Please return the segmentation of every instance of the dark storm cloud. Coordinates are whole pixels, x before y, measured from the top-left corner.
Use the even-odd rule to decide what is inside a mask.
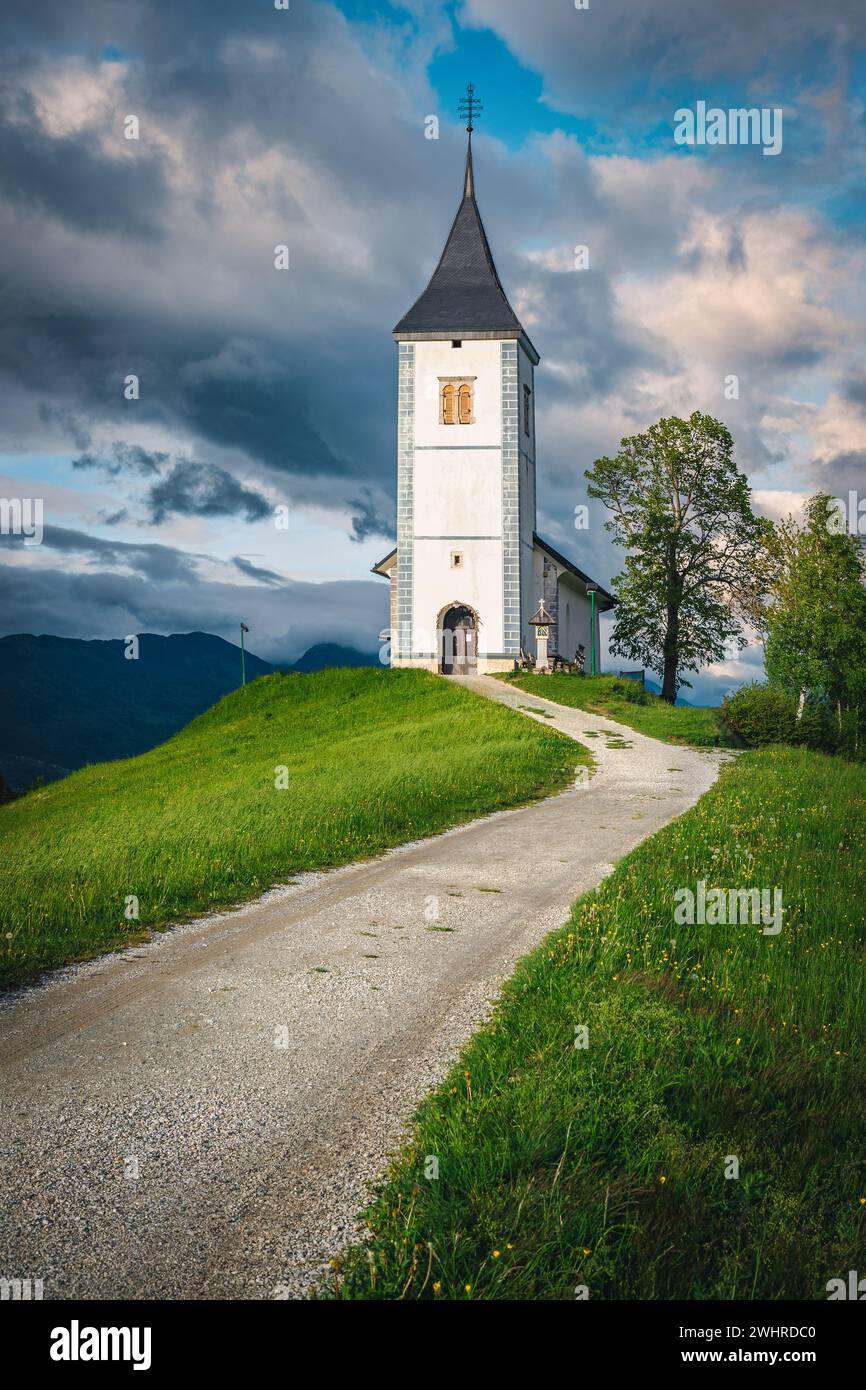
[[[38,412],[39,419],[44,423],[58,428],[65,439],[71,441],[78,450],[88,451],[92,442],[91,432],[86,422],[73,410],[48,402],[44,402],[39,405]],[[2,336],[0,336],[0,350],[2,350]]]
[[[830,4],[816,4],[814,0],[786,0],[784,5],[756,4],[754,0],[726,0],[722,6],[708,6],[700,0],[609,0],[580,13],[573,5],[529,6],[522,0],[465,0],[466,21],[490,27],[505,40],[519,58],[544,74],[546,98],[559,109],[581,114],[602,107],[608,115],[617,106],[616,93],[636,91],[638,103],[649,103],[684,80],[719,81],[747,80],[750,92],[804,74],[812,85],[822,80],[846,53],[861,50],[866,44],[866,12],[860,0],[835,0]]]
[[[168,124],[185,171],[183,192],[173,187],[158,205],[163,233],[155,265],[165,271],[165,290],[143,305],[136,293],[138,254],[105,267],[104,294],[76,290],[74,265],[48,287],[40,265],[15,286],[0,335],[0,364],[28,393],[44,392],[48,363],[54,410],[117,430],[131,419],[195,437],[198,454],[209,445],[239,453],[291,502],[344,507],[359,541],[393,528],[394,351],[388,329],[416,296],[435,263],[457,202],[463,138],[444,121],[440,142],[424,141],[420,114],[430,103],[423,84],[363,61],[353,28],[331,7],[299,4],[283,15],[264,4],[113,5],[78,0],[66,9],[48,40],[18,7],[6,21],[28,52],[85,34],[84,62],[98,58],[97,36],[134,60],[122,73],[125,107]],[[617,313],[611,277],[651,263],[675,265],[690,205],[671,179],[613,204],[576,142],[559,139],[540,157],[531,149],[514,160],[481,138],[477,164],[479,198],[507,288],[535,305],[540,327],[530,329],[545,359],[580,364],[580,373],[548,372],[543,381],[548,402],[576,405],[623,388],[642,369],[671,367],[664,345],[634,333]],[[518,254],[520,242],[538,243],[539,231],[553,245],[592,240],[593,269],[582,276],[553,271]],[[153,514],[159,520],[183,510],[181,480],[158,488]],[[220,220],[226,198],[238,201],[251,238],[242,246]],[[271,266],[276,236],[290,244],[293,268],[281,276]],[[122,400],[122,380],[129,370],[141,377],[141,399],[132,405]],[[255,162],[289,155],[299,183]],[[192,275],[185,261],[189,228],[203,217]],[[211,282],[232,288],[219,313],[214,313]],[[547,33],[556,30],[553,14],[541,10],[534,23]],[[329,53],[328,74],[310,59],[322,50]],[[280,328],[262,326],[278,305]]]
[[[92,535],[74,529],[45,525],[42,544],[50,550],[85,556],[100,566],[120,565],[126,566],[155,581],[184,579],[188,581],[194,577],[196,557],[174,548],[153,543],[135,544]],[[25,544],[22,536],[1,534],[0,544],[12,549],[20,548]]]
[[[157,476],[170,457],[167,453],[148,451],[137,445],[132,445],[119,441],[114,443],[108,455],[98,455],[86,452],[72,460],[72,468],[81,470],[95,469],[107,477],[115,477],[122,473],[131,473],[146,477]]]
[[[56,569],[0,565],[0,636],[13,632],[52,633],[84,638],[111,638],[144,631],[165,633],[207,630],[236,642],[241,620],[252,629],[246,643],[259,657],[276,662],[291,662],[324,637],[371,653],[378,648],[377,633],[387,621],[388,585],[369,581],[310,583],[288,581],[279,588],[212,582],[188,577],[143,584],[140,577],[105,571],[66,574]]]
[[[560,363],[568,363],[579,378],[548,374],[542,378],[545,395],[550,400],[563,399],[574,404],[617,391],[638,369],[663,366],[665,354],[663,344],[637,338],[634,329],[624,322],[616,307],[610,277],[591,269],[581,272],[550,270],[533,265],[525,281],[529,295],[536,294],[549,310],[545,320],[545,338],[549,353]]]
[[[390,507],[385,515],[368,488],[363,488],[361,497],[352,499],[349,504],[353,510],[351,539],[360,542],[374,536],[396,536],[396,508]]]
[[[264,496],[238,482],[231,474],[216,466],[188,461],[175,464],[169,473],[149,489],[147,499],[151,521],[158,526],[174,515],[211,517],[239,515],[248,521],[260,520],[271,514],[271,508]]]
[[[0,358],[6,419],[44,421],[51,453],[73,441],[80,469],[150,481],[154,520],[188,515],[262,517],[268,509],[257,483],[281,501],[343,510],[358,540],[393,532],[395,354],[388,330],[417,296],[435,265],[457,203],[465,137],[443,109],[440,141],[423,139],[423,113],[439,109],[423,74],[437,7],[424,8],[418,49],[405,36],[370,46],[371,26],[352,26],[330,5],[293,0],[290,12],[275,12],[271,0],[125,0],[73,0],[49,7],[9,0],[0,9],[0,41],[9,53],[6,208],[0,208]],[[804,184],[839,176],[834,149],[808,169],[787,158],[700,169],[695,160],[590,161],[575,140],[557,135],[512,154],[481,133],[476,141],[478,197],[502,279],[544,359],[538,379],[540,529],[603,583],[621,566],[592,507],[590,533],[572,531],[573,505],[585,501],[584,466],[660,414],[686,410],[676,394],[691,365],[674,329],[657,338],[623,302],[621,289],[644,277],[664,296],[677,272],[698,275],[707,259],[693,219],[780,200],[767,175]],[[580,14],[569,4],[526,5],[525,0],[470,0],[461,13],[483,19],[543,75],[546,96],[567,110],[601,110],[613,130],[624,112],[651,129],[674,82],[712,72],[762,80],[778,60],[812,76],[810,42],[832,43],[827,9],[800,0],[779,8],[738,0],[683,23],[684,0],[611,0]],[[82,635],[208,627],[215,632],[250,616],[280,659],[325,636],[364,647],[387,618],[387,584],[295,586],[237,556],[234,568],[251,583],[205,584],[192,557],[166,547],[127,547],[69,532],[91,564],[84,575],[2,575],[27,624]],[[820,360],[809,325],[792,324],[781,347],[750,343],[748,320],[736,341],[762,359],[754,406],[744,397],[735,433],[751,462],[773,458],[758,429],[758,412],[788,385],[782,373]],[[39,108],[67,78],[89,112],[86,126],[58,135]],[[748,271],[747,238],[738,220],[719,254],[733,276]],[[141,427],[171,445],[166,456],[135,445],[105,446]],[[839,0],[840,35],[861,33],[861,0]],[[590,244],[591,270],[576,275],[559,263],[577,242]],[[128,110],[142,117],[142,141],[118,146],[118,122]],[[275,243],[290,245],[291,269],[281,275],[272,268]],[[141,378],[141,398],[125,403],[121,384],[129,371]],[[108,46],[124,63],[101,64]],[[101,517],[116,525],[128,507]],[[155,580],[108,572],[112,565]]]
[[[369,472],[391,477],[384,443],[388,429],[380,406],[372,404],[357,370],[361,343],[336,343],[330,354],[330,370],[324,375],[314,357],[294,363],[290,345],[264,338],[253,344],[237,341],[231,334],[175,322],[167,309],[165,320],[132,315],[119,297],[101,310],[62,312],[38,286],[11,288],[0,324],[0,374],[35,394],[49,382],[56,401],[41,410],[41,417],[67,431],[75,444],[88,443],[97,421],[120,429],[139,422],[190,432],[219,448],[235,447],[278,474],[321,481],[317,491],[321,501],[334,497],[327,479],[358,480]],[[106,473],[158,471],[167,456],[124,443],[105,455],[88,447],[73,463],[79,469],[94,468]],[[336,420],[352,439],[366,426],[368,441],[382,436],[382,449],[367,463],[369,444],[357,437],[351,463],[329,445],[315,419],[335,425],[333,406],[335,391],[345,407]],[[140,380],[140,400],[125,401],[122,382],[132,369]],[[367,354],[368,363],[387,359],[388,343],[384,332],[382,347]],[[69,405],[58,405],[56,395],[68,392]]]
[[[247,577],[253,579],[262,584],[283,586],[286,582],[283,577],[271,570],[256,566],[242,556],[234,556],[232,562],[239,571]]]
[[[846,399],[856,406],[861,412],[866,413],[866,378],[855,376],[845,381],[842,386],[842,393]]]
[[[812,488],[846,500],[849,491],[854,491],[862,497],[866,491],[866,452],[859,450],[852,450],[815,463],[811,469],[810,480]]]
[[[0,194],[13,204],[24,204],[95,236],[108,233],[151,237],[157,235],[166,192],[161,159],[148,151],[134,160],[108,157],[99,151],[100,132],[90,129],[66,135],[51,135],[41,126],[32,97],[19,91],[12,97],[0,93]]]
[[[326,393],[326,383],[310,383],[309,391],[299,388],[296,376],[284,366],[279,367],[280,351],[275,345],[269,354],[269,380],[250,371],[236,374],[221,361],[213,363],[204,379],[191,385],[177,404],[189,425],[205,438],[224,446],[236,446],[279,471],[320,477],[351,476],[357,471],[333,452],[319,432],[311,426],[308,417],[318,398]]]
[[[25,400],[35,396],[42,420],[63,427],[88,463],[99,455],[90,437],[135,419],[243,454],[263,472],[285,475],[287,498],[344,507],[363,478],[391,488],[390,417],[370,389],[370,371],[390,397],[393,350],[387,328],[405,305],[381,306],[382,265],[360,273],[354,261],[371,239],[369,200],[375,189],[394,197],[394,178],[410,179],[413,147],[424,144],[420,132],[408,143],[376,74],[358,61],[359,51],[346,21],[330,7],[299,3],[283,14],[268,4],[188,3],[181,6],[70,0],[44,25],[23,5],[4,6],[0,30],[13,50],[8,101],[16,100],[23,116],[13,132],[24,154],[10,149],[10,177],[0,234],[0,272],[10,284],[0,336],[0,368]],[[91,232],[106,228],[106,217],[132,230],[142,221],[159,225],[161,243],[151,251],[127,247],[116,237],[96,273],[87,273],[93,242],[58,266],[52,249],[35,250],[50,235],[47,221],[35,228],[26,215],[41,186],[59,196],[51,216]],[[93,77],[92,124],[63,136],[46,132],[33,94],[53,73],[53,61],[72,57],[78,86]],[[289,178],[257,169],[256,159],[292,158],[302,180],[304,160],[335,184],[334,206],[311,209]],[[293,271],[279,279],[272,262],[277,239],[292,242]],[[119,132],[126,111],[140,115],[141,141],[124,143]],[[141,377],[141,398],[132,407],[122,399],[122,382],[129,371]],[[226,198],[239,202],[244,245],[225,224]],[[311,60],[320,50],[344,79],[336,83]],[[69,156],[70,188],[50,167],[60,153]],[[144,262],[158,289],[143,299],[138,284]],[[286,304],[277,333],[262,325],[280,300]],[[105,69],[98,64],[106,47],[128,61]],[[98,153],[106,139],[123,145],[118,160]],[[223,312],[214,312],[211,278],[223,287]],[[356,226],[345,219],[353,189],[359,212]],[[153,181],[171,164],[173,186]],[[392,99],[405,107],[405,96],[395,86]],[[106,71],[118,80],[106,90]]]
[[[73,468],[81,470],[94,469],[111,480],[122,474],[154,479],[145,497],[150,522],[155,525],[163,524],[175,515],[212,517],[237,515],[248,521],[255,521],[271,514],[271,506],[261,493],[242,484],[225,470],[216,466],[185,459],[176,460],[166,472],[171,457],[165,452],[145,450],[140,446],[117,441],[113,444],[109,453],[101,455],[86,453],[72,460]],[[111,515],[102,515],[103,524],[112,525],[126,519],[128,509],[124,508]]]

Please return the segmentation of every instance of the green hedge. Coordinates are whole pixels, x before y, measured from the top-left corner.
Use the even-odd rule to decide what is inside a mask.
[[[853,710],[836,710],[826,700],[813,696],[806,699],[798,719],[799,698],[796,694],[766,683],[753,683],[742,687],[733,695],[724,700],[720,712],[723,725],[746,746],[754,748],[775,744],[786,744],[806,747],[813,751],[837,754],[850,759],[861,760],[866,756],[866,720]]]
[[[794,744],[797,721],[797,699],[786,692],[765,684],[753,683],[744,686],[723,701],[721,712],[722,719],[730,731],[748,747],[759,747],[779,743]]]

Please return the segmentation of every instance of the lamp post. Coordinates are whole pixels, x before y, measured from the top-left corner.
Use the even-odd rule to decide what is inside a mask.
[[[245,687],[246,682],[245,673],[245,659],[244,634],[249,632],[249,627],[244,623],[240,622],[241,646],[242,685]]]
[[[596,676],[596,628],[595,605],[595,597],[599,587],[595,583],[591,583],[586,586],[586,592],[589,594],[591,603],[591,668],[590,675]]]

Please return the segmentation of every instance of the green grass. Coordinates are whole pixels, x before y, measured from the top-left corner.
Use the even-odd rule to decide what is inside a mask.
[[[582,677],[558,673],[546,675],[528,674],[504,679],[527,694],[546,698],[566,706],[590,711],[610,718],[648,736],[669,742],[697,746],[731,746],[733,740],[722,724],[717,709],[706,707],[672,706],[651,692],[642,692],[639,684],[608,676]],[[647,703],[637,703],[642,694]]]
[[[248,898],[301,871],[342,864],[569,784],[577,762],[590,760],[585,751],[552,730],[423,672],[363,669],[266,677],[227,697],[162,746],[133,759],[93,766],[0,808],[0,984],[16,984],[46,969],[147,937],[149,929]],[[140,919],[125,920],[126,896],[139,899]],[[278,767],[288,768],[288,788],[274,787]]]
[[[521,964],[490,1021],[420,1111],[415,1131],[369,1211],[370,1241],[338,1262],[324,1295],[351,1298],[573,1299],[579,1285],[600,1299],[825,1299],[827,1280],[866,1268],[866,961],[863,904],[866,893],[866,770],[804,749],[770,749],[738,757],[696,807],[630,854],[598,889],[576,903],[571,921]],[[753,926],[674,926],[673,892],[702,878],[723,887],[782,887],[785,913],[782,934],[770,937]],[[427,1155],[439,1159],[439,1180],[424,1177]],[[727,1156],[739,1159],[740,1178],[725,1179]],[[575,1047],[575,1029],[589,1026],[589,1047]]]

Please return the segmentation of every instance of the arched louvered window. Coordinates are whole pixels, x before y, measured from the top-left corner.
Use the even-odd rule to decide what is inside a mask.
[[[453,426],[457,421],[457,387],[452,383],[445,383],[441,390],[441,423]]]
[[[460,424],[467,424],[472,423],[472,388],[470,384],[465,383],[460,385],[458,396],[458,418]]]

